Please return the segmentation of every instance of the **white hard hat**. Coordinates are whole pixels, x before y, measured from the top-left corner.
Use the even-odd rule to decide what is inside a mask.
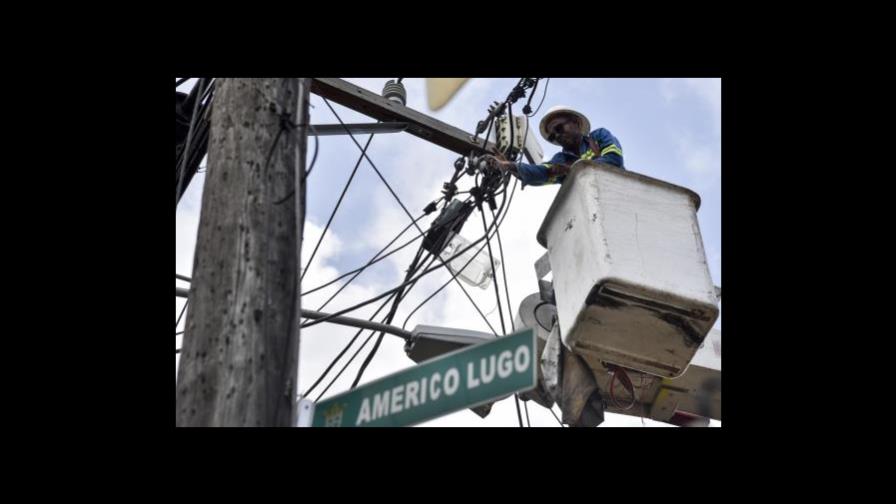
[[[567,106],[561,105],[551,107],[542,119],[539,127],[542,137],[546,140],[555,145],[560,145],[558,142],[549,140],[550,132],[547,131],[547,125],[556,115],[561,113],[570,115],[578,119],[581,131],[586,135],[591,132],[590,121],[581,113]]]

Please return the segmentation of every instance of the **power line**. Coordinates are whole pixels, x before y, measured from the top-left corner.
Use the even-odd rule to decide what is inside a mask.
[[[368,337],[345,364],[336,376],[332,379],[328,385],[315,401],[319,400],[336,381],[353,361],[374,335],[377,331],[372,331]],[[363,329],[358,331],[352,339],[340,353],[331,363],[325,371],[310,389],[308,393],[315,387],[332,368],[338,360],[350,347],[363,331]],[[398,293],[396,292],[385,301],[370,318],[371,321],[393,298]],[[384,323],[388,318],[388,316],[383,319]],[[410,292],[409,288],[405,295]]]
[[[404,322],[402,327],[404,328],[412,315],[442,290],[463,271],[482,250],[486,247],[484,245],[479,248],[465,264],[458,271],[453,273],[450,279],[438,289],[420,303],[408,316]],[[481,311],[475,303],[473,303],[475,307],[493,334],[497,337],[497,332],[492,326],[485,315]],[[496,229],[503,223],[503,219],[507,213],[505,210],[501,218],[501,222],[497,225]],[[513,192],[512,190],[510,200],[507,205],[508,210],[512,200]],[[493,212],[493,219],[495,214]]]
[[[508,316],[510,319],[512,330],[515,331],[515,325],[513,321],[512,306],[509,294],[503,249],[501,242],[499,230],[500,226],[496,226],[495,233],[498,239],[503,281],[504,285],[508,309]],[[527,402],[522,402],[526,413],[526,418],[528,427],[531,427],[528,411]],[[519,416],[519,394],[514,395],[518,414]],[[497,275],[495,275],[495,279],[496,295],[497,293]],[[522,428],[522,419],[519,418],[520,426]],[[493,221],[496,219],[493,212]],[[500,300],[499,302],[499,315],[500,313]]]
[[[362,366],[352,386],[353,389],[359,381],[364,371],[378,349],[383,337],[383,333],[381,333],[374,347]],[[484,213],[482,213],[485,232],[484,236],[447,260],[450,261],[457,257],[471,248],[477,243],[483,239],[486,239],[488,244],[488,236],[491,230],[486,225],[484,217]],[[391,323],[398,305],[401,299],[397,299],[393,304],[393,307],[390,313],[387,317],[387,323]],[[408,271],[408,275],[406,279],[416,271],[416,263],[419,258],[419,251],[418,256],[412,264]],[[436,258],[439,259],[443,266],[447,268],[447,261],[441,259],[440,254],[433,254],[433,261],[430,262],[430,265]],[[506,196],[502,198],[502,202],[499,213],[505,210]],[[492,226],[497,229],[497,221],[493,221]],[[418,279],[431,270],[428,270],[416,278]],[[515,395],[517,398],[517,408],[519,413],[518,397]],[[520,426],[522,426],[521,415],[520,416]],[[476,309],[481,312],[474,302]],[[502,319],[502,330],[503,328],[503,317]],[[481,205],[480,206],[480,212],[482,212]],[[473,299],[469,298],[472,303]],[[506,330],[504,330],[504,334],[506,334]]]
[[[187,299],[176,321],[176,329],[179,324],[181,319],[187,308],[187,306],[189,302],[189,300]]]
[[[494,274],[494,260],[490,243],[490,238],[488,235],[488,228],[485,217],[485,213],[480,204],[480,212],[482,219],[483,228],[486,233],[486,244],[489,254],[489,259]],[[493,282],[495,289],[496,297],[498,304],[498,309],[500,321],[501,322],[502,334],[506,336],[506,328],[503,317],[503,313],[498,288],[497,281]],[[493,223],[497,221],[493,221]]]
[[[384,333],[381,331],[371,351],[365,359],[360,368],[351,386],[351,390],[356,387],[373,358],[377,352],[384,337]],[[404,290],[399,290],[398,295],[393,302],[389,313],[385,319],[385,323],[391,324],[393,318],[402,299],[403,295],[407,295]],[[416,257],[409,268],[405,278],[408,278],[418,271],[419,267],[418,264],[424,251],[422,245]],[[432,256],[434,260],[437,255],[427,252],[428,255]],[[407,288],[407,293],[413,288],[413,284]]]
[[[350,271],[326,283],[302,293],[303,296],[320,290],[352,274],[359,274],[374,264],[383,260],[393,254],[401,250],[422,237],[426,234],[419,234],[419,235],[410,240],[392,251],[378,258],[376,256],[363,266]],[[406,229],[411,228],[410,224]],[[400,237],[403,232],[398,235]]]
[[[346,193],[350,186],[357,171],[375,134],[371,134],[368,139],[367,144],[363,147],[361,155],[355,165],[341,193],[333,210],[330,215],[322,233],[317,242],[306,265],[301,274],[300,280],[304,279],[304,277],[314,258],[318,249],[322,242],[343,200]]]
[[[330,371],[332,368],[351,346],[355,342],[358,337],[365,329],[359,329],[354,336],[338,355],[335,357],[323,372],[316,380],[306,391],[302,396],[307,396],[311,393]],[[376,316],[388,303],[393,298],[391,297],[384,301],[369,319],[369,320],[373,320]]]
[[[187,160],[192,149],[192,141],[198,117],[199,106],[201,101],[200,96],[204,90],[205,83],[205,79],[200,79],[197,91],[197,98],[193,105],[193,113],[182,153],[180,165],[177,171],[176,202],[176,207],[182,189],[184,176],[186,168]]]
[[[304,192],[307,188],[305,181],[310,174],[315,165],[319,149],[319,141],[314,126],[310,124],[305,125],[315,132],[314,136],[315,142],[315,150],[310,165],[304,172],[302,186]],[[274,203],[274,205],[279,205],[285,202],[295,193],[294,187],[289,193],[279,200]],[[303,216],[305,212],[304,208],[305,204],[305,200],[303,197],[302,202],[303,209],[302,210]],[[290,124],[291,128],[295,128],[299,125]],[[304,220],[302,223],[302,234],[303,236],[304,224]]]
[[[350,130],[345,124],[326,98],[324,98],[324,102],[333,113],[357,147],[362,151],[361,156],[367,160],[378,176],[401,207],[413,222],[414,218],[386,180],[370,158],[366,153],[366,149],[362,148],[353,135]],[[424,232],[419,227],[418,225],[418,231]]]
[[[316,131],[313,125],[309,124],[307,126],[311,129],[314,134],[315,142],[315,149],[310,166],[306,169],[305,174],[306,179],[311,173],[315,165],[319,150],[319,136]]]
[[[506,270],[502,244],[499,231],[500,226],[498,226],[495,231],[498,241],[504,287],[512,330],[515,331],[515,325],[513,321],[512,310],[512,305],[509,294],[509,290],[507,280]],[[494,221],[496,218],[494,212],[492,212]],[[497,285],[497,280],[495,276],[495,281]]]
[[[308,390],[304,395],[307,396],[321,381],[330,371],[336,363],[354,343],[363,330],[359,330],[343,349],[331,362],[325,370]],[[380,306],[368,320],[372,321],[381,310],[397,295],[397,291],[392,293]],[[321,396],[328,390],[357,355],[361,348],[359,348],[333,380],[330,383]],[[371,334],[361,347],[363,348],[375,332],[372,332]],[[396,240],[404,231],[395,238]],[[383,319],[385,323],[388,317]],[[405,294],[409,293],[410,288]],[[408,226],[405,231],[410,227]]]
[[[354,277],[347,282],[332,296],[327,301],[319,310],[333,299],[334,299],[336,295],[361,273],[365,268],[374,262],[378,261],[377,257],[393,243],[421,218],[429,214],[425,213],[407,226],[388,244],[382,249],[363,267],[358,269]],[[307,396],[320,382],[329,372],[335,364],[353,344],[362,331],[358,331],[352,339],[341,352],[337,355],[324,372],[307,391],[303,395]],[[385,300],[371,317],[371,321],[394,296],[394,295]],[[423,236],[425,235],[422,232],[421,234],[389,254],[389,255],[397,251]],[[449,225],[456,221],[461,216],[457,216]],[[469,201],[469,197],[468,199],[465,201]],[[373,333],[371,335],[372,338]]]
[[[541,107],[544,102],[546,96],[547,90],[547,88],[549,84],[551,79],[547,78],[544,89],[542,98],[538,106],[535,111],[534,111],[527,116],[532,117],[537,114]]]
[[[547,408],[551,413],[557,421],[561,428],[565,426],[563,424],[562,422],[557,416],[555,412],[553,411],[552,406],[551,408]]]
[[[432,294],[422,302],[409,314],[402,327],[404,328],[412,315],[427,302],[428,302],[451,282],[454,277],[458,276],[485,247],[485,245],[481,246],[467,263],[455,273],[453,273],[452,279],[450,279]],[[507,205],[508,211],[515,192],[515,190],[518,181],[514,180],[514,186],[511,192]],[[482,316],[491,331],[497,337],[497,333],[490,323],[485,315]],[[496,231],[501,226],[508,212],[506,211],[501,214],[500,221],[496,227]],[[495,214],[493,212],[493,219],[495,218]],[[499,307],[497,303],[495,308]],[[492,313],[494,309],[493,310],[488,313]]]
[[[504,323],[503,312],[501,305],[500,295],[495,271],[495,280],[494,282],[496,298],[503,334],[506,335],[506,327]],[[489,253],[489,259],[494,270],[494,260],[487,229],[485,214],[480,205],[480,210],[484,229],[486,229],[486,242]],[[518,416],[519,427],[523,427],[522,416],[520,408],[519,394],[514,394],[515,404]],[[495,226],[495,234],[498,235],[499,226]],[[509,294],[508,296],[508,310],[512,309],[509,304]],[[493,224],[497,221],[493,216]],[[505,273],[505,289],[506,287],[506,271]]]
[[[321,397],[326,393],[344,372],[370,340],[376,332],[372,332],[359,347],[342,368],[319,395],[315,400],[315,402],[320,401]],[[360,333],[364,331],[362,330],[357,333],[356,338]],[[347,346],[345,350],[349,349]],[[335,364],[335,361],[332,363]]]
[[[480,204],[480,212],[484,229],[486,233],[486,242],[489,255],[489,259],[494,271],[494,260],[489,238],[488,235],[488,228],[485,217],[485,213]],[[494,283],[500,321],[502,329],[502,333],[506,336],[506,327],[504,321],[498,285],[497,284],[497,279]],[[514,394],[515,403],[518,416],[519,426],[523,428],[522,416],[520,408],[518,394]],[[493,224],[498,221],[493,219]]]
[[[318,310],[319,311],[326,307],[331,301],[355,279],[371,264],[376,260],[378,256],[400,237],[403,233],[413,225],[413,223],[409,225],[397,236],[374,256],[365,266],[358,270],[353,277],[346,282],[319,307]],[[415,222],[426,215],[425,214],[417,218]]]
[[[420,232],[424,232],[416,223],[416,221],[398,196],[366,153],[366,149],[362,149],[361,157],[365,157],[386,187],[398,203]],[[343,127],[356,146],[361,147],[341,118],[329,102],[324,98],[325,103]],[[361,375],[378,349],[383,336],[381,333],[373,349],[363,365],[358,377],[355,382],[356,384]],[[455,279],[455,280],[464,292],[466,296],[481,315],[481,310],[463,286]],[[387,323],[391,323],[399,304],[397,299],[390,313]],[[433,256],[437,259],[447,268],[447,264],[438,253]],[[413,273],[409,272],[409,275]]]
[[[415,282],[421,278],[444,266],[440,265],[434,267],[430,267],[415,277],[402,283],[395,287],[379,295],[337,312],[330,315],[335,316],[344,314],[360,308],[383,298],[394,292],[398,291],[404,287]],[[445,261],[449,262],[462,255],[483,241],[491,230],[486,234],[471,243],[451,256]],[[301,326],[304,328],[312,326],[329,320],[325,318],[310,322]],[[502,204],[498,211],[500,216],[506,201],[506,196],[502,200]],[[490,225],[495,227],[495,221]]]
[[[414,283],[425,275],[438,268],[429,267],[422,273],[412,279],[411,277],[418,271],[417,265],[420,259],[422,246],[409,269],[404,282],[395,288],[360,304],[310,323],[303,325],[305,327],[318,323],[348,312],[375,301],[395,292],[399,293],[399,297],[394,300],[392,309],[385,319],[385,323],[390,323],[395,314],[399,303],[403,297],[401,293],[403,288],[408,285],[412,287]],[[325,103],[346,131],[358,148],[362,150],[362,157],[366,158],[387,188],[399,204],[421,233],[424,232],[416,225],[416,221],[366,153],[366,150],[362,148],[346,126],[328,100],[324,99]],[[383,337],[383,333],[381,333],[373,349],[368,356],[362,366],[351,388],[356,386],[368,364],[369,364],[376,352]],[[485,230],[485,235],[462,250],[454,255],[450,260],[454,259],[474,246],[483,239],[488,240],[488,236],[490,231],[489,226],[486,224],[483,212],[483,223]],[[436,260],[434,259],[439,259],[443,266],[447,267],[447,263],[439,257],[439,254],[432,254],[433,258],[430,264]],[[506,330],[503,326],[504,323],[502,314],[501,318],[502,328],[506,335]],[[490,258],[492,258],[490,246],[490,242],[486,241],[490,252]],[[521,416],[519,414],[519,407],[517,403],[518,415],[520,418],[520,425],[522,426]],[[502,199],[501,212],[506,201]],[[492,226],[495,227],[497,221],[493,220]],[[494,121],[490,121],[489,131],[491,128],[491,123]],[[498,296],[499,305],[500,300]]]
[[[415,307],[413,311],[408,315],[401,328],[405,328],[409,320],[413,315],[418,310],[451,283],[476,257],[485,247],[483,244],[471,257],[457,272],[453,272],[450,279],[446,282],[428,297]],[[497,337],[497,333],[485,316],[480,310],[480,313],[491,331]]]

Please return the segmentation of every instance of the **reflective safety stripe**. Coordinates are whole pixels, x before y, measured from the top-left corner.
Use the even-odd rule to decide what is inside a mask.
[[[615,153],[621,156],[623,155],[621,150],[615,144],[611,144],[611,145],[605,148],[601,151],[601,156],[605,155],[609,153]]]
[[[553,163],[544,163],[546,170],[545,172],[546,178],[545,184],[551,184],[555,182],[556,177],[551,176]]]

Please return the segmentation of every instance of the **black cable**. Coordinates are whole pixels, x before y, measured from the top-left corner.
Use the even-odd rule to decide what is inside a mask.
[[[370,144],[374,135],[372,133],[368,139],[367,144],[363,147],[361,156],[358,159],[340,195],[334,208],[329,217],[324,229],[315,246],[308,261],[305,266],[299,279],[302,280],[307,272],[318,250],[320,245],[336,214],[353,179],[356,174],[359,167],[365,156],[366,151]]]
[[[493,118],[489,122],[487,130],[483,139],[483,142],[482,151],[485,152],[487,147],[488,141],[488,137],[490,133],[495,121],[495,117],[491,117]]]
[[[177,319],[176,324],[176,330],[179,323],[180,321],[187,308],[187,306],[189,302],[189,300],[187,299]]]
[[[409,319],[415,312],[447,286],[453,280],[449,279],[449,281],[444,284],[431,295],[418,305],[411,313],[405,321],[401,328],[405,328]],[[507,210],[510,207],[517,183],[517,181],[514,181],[514,187],[512,191],[507,206]],[[497,337],[497,333],[491,325],[487,318],[483,315],[484,320],[493,334]],[[453,274],[455,278],[473,260],[471,258],[458,272]],[[508,212],[506,210],[501,216],[501,220],[496,227],[496,231],[501,225]],[[476,252],[473,256],[475,258],[485,247],[483,244]],[[495,214],[493,212],[493,219],[495,218]],[[494,312],[494,308],[493,310],[488,313]],[[482,315],[481,310],[479,315]],[[497,303],[495,309],[498,306]]]
[[[499,231],[500,225],[495,228],[495,234],[498,239],[499,249],[502,271],[503,283],[504,283],[506,299],[509,313],[508,314],[513,332],[515,332],[515,324],[513,320],[512,309],[512,305],[509,294],[505,264],[506,264],[503,253],[503,249]],[[527,425],[531,427],[529,420],[528,408],[526,402],[523,403],[526,413]],[[515,399],[518,413],[519,415],[519,399],[518,394],[515,394]],[[496,219],[494,212],[492,210],[493,220],[494,222]],[[496,290],[497,288],[497,279],[495,275]],[[522,428],[522,422],[520,418],[520,425]],[[499,303],[499,313],[500,311],[500,301]]]
[[[366,267],[361,269],[354,275],[354,276],[345,283],[325,302],[316,310],[321,311],[343,290],[356,278],[363,272]],[[388,244],[384,248],[380,250],[368,264],[369,265],[385,250],[401,236],[405,231],[411,227],[412,224],[408,225],[405,229]],[[426,215],[421,215],[417,220],[421,218]]]
[[[335,377],[331,380],[327,386],[318,396],[315,400],[315,402],[319,401],[323,395],[327,392],[359,354],[377,331],[371,331],[371,333],[345,364]],[[330,365],[322,376],[317,381],[313,387],[305,394],[306,396],[329,371],[340,357],[345,353],[351,345],[364,330],[362,329],[358,331],[350,342]],[[372,320],[375,316],[391,299],[391,297],[384,302],[373,316],[368,320]]]
[[[269,167],[272,155],[278,143],[284,129],[282,126],[279,129],[271,146],[266,157],[265,164],[262,172],[266,173]]]
[[[316,133],[316,131],[312,125],[308,124],[308,127],[315,131],[315,135],[313,135],[315,139],[315,149],[313,157],[310,166],[305,170],[303,178],[303,185],[302,183],[303,190],[306,189],[305,181],[310,174],[315,164],[317,158],[319,146],[318,141],[318,136]],[[289,199],[295,193],[295,189],[291,189],[289,193],[279,200],[274,203],[274,205],[279,205],[283,203]],[[303,209],[305,200],[303,197]],[[303,229],[304,227],[304,221],[303,223]]]
[[[316,130],[313,125],[309,124],[307,126],[311,129],[314,134],[315,142],[315,149],[310,166],[306,169],[305,174],[305,180],[310,175],[316,162],[318,154],[319,148],[319,136]]]
[[[633,385],[624,369],[618,366],[612,365],[611,368],[613,374],[608,387],[611,400],[616,408],[626,411],[632,408],[637,401]],[[614,390],[615,381],[620,372],[622,373],[619,380],[630,394],[632,399],[629,405],[624,408],[623,409],[615,397]]]
[[[324,103],[328,106],[347,133],[351,139],[362,152],[362,157],[366,158],[368,162],[374,170],[375,172],[404,211],[413,222],[414,218],[398,196],[366,153],[366,149],[362,149],[360,145],[354,137],[354,136],[330,104],[328,100],[324,97]],[[418,231],[423,232],[418,226]]]
[[[208,120],[202,118],[210,105],[200,105],[200,109],[197,114],[200,118],[195,126],[195,130],[188,151],[185,144],[180,145],[176,155],[176,187],[178,202],[186,190],[186,187],[196,173],[200,173],[207,170],[198,171],[198,167],[202,160],[206,158],[210,128],[210,124]],[[181,170],[181,164],[186,163],[185,167]]]
[[[342,368],[319,395],[315,400],[315,402],[319,402],[321,398],[327,392],[343,373],[367,344],[376,332],[371,332],[371,333],[345,364]],[[360,334],[363,330],[358,332],[356,336]],[[349,349],[347,346],[345,350]]]
[[[490,243],[490,239],[488,237],[488,229],[485,217],[485,213],[480,205],[480,210],[482,221],[486,234],[486,242],[489,254],[489,259],[494,270],[494,260]],[[496,298],[498,305],[499,317],[501,322],[502,332],[506,337],[506,328],[504,322],[498,285],[496,279],[494,282]],[[519,402],[518,394],[514,394],[516,408],[518,416],[519,426],[523,427],[522,417]],[[493,224],[496,222],[494,219]]]
[[[541,324],[541,323],[537,316],[537,309],[543,305],[550,304],[552,304],[546,301],[540,301],[533,309],[533,316],[540,327],[545,330],[549,332],[553,329],[549,328],[548,328]]]
[[[328,366],[312,385],[307,389],[303,395],[303,397],[307,397],[327,375],[332,368],[351,346],[352,346],[364,329],[363,328],[358,330],[354,336],[338,355],[334,358]],[[369,320],[373,320],[376,316],[388,303],[391,299],[391,297],[384,301],[369,319]]]
[[[523,113],[528,116],[531,111],[531,103],[537,90],[538,85],[541,78],[536,78],[535,83],[530,94],[526,104],[523,109]]]
[[[481,246],[471,257],[464,266],[460,268],[457,272],[452,272],[451,276],[448,281],[418,305],[408,316],[404,322],[402,327],[404,328],[412,315],[448,285],[453,281],[458,283],[467,298],[473,305],[475,309],[485,322],[488,327],[497,338],[497,333],[488,320],[487,316],[482,311],[463,286],[459,284],[457,277],[476,257],[482,250],[485,246]],[[439,261],[444,261],[439,257]]]
[[[373,358],[377,352],[384,337],[385,333],[381,331],[371,351],[367,356],[361,366],[350,388],[353,389],[356,387]],[[425,249],[421,246],[415,258],[409,267],[405,278],[406,280],[416,273],[422,254]],[[404,290],[399,290],[398,295],[393,302],[389,313],[386,317],[384,323],[390,324],[396,312]],[[433,254],[427,251],[428,254],[435,258],[438,254]]]
[[[485,217],[485,213],[480,206],[480,212],[482,219],[483,227],[486,233],[486,243],[489,254],[489,260],[493,270],[493,276],[495,273],[494,260],[490,243],[490,238],[487,236],[488,232],[488,228]],[[506,328],[503,317],[503,309],[502,309],[497,281],[493,282],[495,289],[496,297],[498,304],[498,310],[502,331],[502,335],[506,336]]]
[[[373,259],[363,266],[348,272],[326,283],[302,293],[302,296],[318,291],[352,274],[363,272],[368,267],[383,260],[393,254],[398,252],[417,240],[425,236],[425,233],[418,235],[394,250],[378,258]]]
[[[374,346],[359,369],[355,379],[349,389],[354,389],[362,378],[363,374],[377,352],[380,344],[384,337],[384,333],[381,331]],[[389,313],[384,319],[384,323],[391,323],[398,306],[409,293],[412,288],[416,285],[416,281],[408,287],[406,291],[398,291],[398,295],[395,299]],[[419,252],[417,256],[409,269],[408,276],[417,270],[416,262],[420,257]],[[428,252],[426,253],[433,258],[429,261],[429,265],[434,261],[435,255]],[[421,246],[421,251],[423,251]]]
[[[318,378],[312,386],[302,396],[308,396],[331,370],[332,368],[351,346],[352,346],[364,329],[360,329],[349,342],[331,362],[322,374]],[[341,375],[367,343],[376,331],[372,331],[371,334],[332,380],[322,393],[318,396],[317,400],[319,400]],[[392,299],[398,293],[394,293],[386,299],[368,320],[372,321],[376,316]]]
[[[378,349],[384,335],[384,333],[380,333],[376,343],[363,364],[351,388],[355,388],[367,367]],[[462,251],[451,258],[447,261],[443,260],[438,254],[431,254],[433,259],[430,264],[436,260],[437,258],[447,270],[447,263],[462,253],[469,249],[479,241],[481,241],[481,239],[469,246]],[[393,307],[386,319],[386,323],[391,323],[397,309],[399,303],[404,296],[393,302]],[[408,271],[408,275],[406,279],[412,275],[416,270],[416,263],[419,258],[419,251],[418,256],[412,264]],[[485,238],[487,239],[490,232],[490,229],[485,225],[484,214],[483,215],[483,222],[485,229]],[[481,313],[481,311],[469,295],[468,298],[473,303],[475,308]],[[501,210],[503,210],[505,206],[506,198],[502,199]],[[424,275],[422,273],[418,278],[418,279]],[[492,226],[496,226],[495,221]],[[456,275],[454,275],[454,278],[456,282]],[[502,329],[503,327],[503,317],[502,319]],[[521,420],[521,416],[520,419],[520,424],[522,427]],[[506,330],[504,332],[506,335]]]
[[[206,98],[210,97],[214,90],[216,79],[214,78],[210,78],[204,91],[200,99],[205,103]],[[204,104],[207,105],[207,102]]]
[[[176,202],[176,208],[183,185],[184,174],[186,169],[186,163],[192,148],[192,141],[198,117],[198,113],[200,101],[199,97],[204,89],[205,79],[200,79],[198,86],[197,98],[193,105],[193,113],[185,142],[180,166],[177,171]]]
[[[509,102],[507,106],[508,111],[509,135],[510,133],[508,145],[506,153],[506,157],[510,159],[513,150],[514,138],[514,124],[512,112],[512,106]],[[517,158],[514,155],[512,159]]]
[[[392,195],[410,219],[414,222],[414,218],[401,200],[366,153],[366,149],[362,149],[362,156],[367,159],[371,166]],[[325,97],[324,99],[325,103],[346,131],[356,146],[361,147],[341,118]],[[380,334],[374,347],[364,364],[355,382],[356,383],[378,349],[384,334]],[[475,308],[481,313],[481,311],[463,286],[455,279],[469,300],[473,303]],[[386,323],[391,323],[398,307],[395,303]],[[447,263],[437,254],[433,255],[447,268]],[[415,225],[422,234],[423,230],[415,223]]]
[[[558,422],[561,428],[565,426],[564,425],[561,420],[557,417],[556,412],[555,414],[553,410],[551,406],[551,408],[548,408],[551,413]]]
[[[307,327],[325,322],[330,318],[344,314],[360,308],[385,297],[393,292],[397,291],[427,275],[444,266],[441,265],[428,268],[417,276],[412,279],[401,284],[379,295],[348,308],[332,314],[328,317],[321,318],[304,325],[301,327]],[[445,261],[449,262],[456,258],[477,245],[487,237],[482,236],[458,252]],[[497,211],[500,215],[506,202],[506,196],[502,201],[501,208]],[[516,183],[513,187],[515,191]],[[493,221],[492,226],[496,225]],[[511,200],[513,195],[512,191]]]
[[[176,82],[176,88],[178,87],[185,82],[191,78],[181,78],[183,79],[178,79]]]
[[[403,330],[405,328],[409,320],[417,311],[451,283],[477,256],[485,248],[485,244],[478,249],[464,265],[463,267],[459,268],[457,272],[453,272],[450,279],[446,282],[428,297],[415,307],[407,317],[402,326]],[[474,302],[474,304],[482,317],[493,334],[497,337],[498,335],[486,317]]]
[[[517,180],[515,180],[513,188],[511,191],[510,200],[508,203],[507,209],[495,229],[495,233],[498,237],[499,241],[499,248],[501,245],[499,231],[500,226],[503,224],[504,219],[509,211],[510,206],[517,186]],[[508,309],[510,310],[510,304],[509,291],[507,290],[506,275],[506,270],[503,269],[504,265],[503,251],[501,252],[502,268],[504,275],[505,291],[507,294]],[[520,426],[522,428],[522,421],[519,408],[519,394],[514,395]],[[511,318],[511,324],[514,331],[515,329],[512,314],[509,314]],[[526,403],[523,404],[526,409],[527,421],[528,424],[528,409]],[[493,222],[495,222],[496,216],[493,212]],[[505,192],[506,190],[506,184],[505,186]]]
[[[525,132],[523,136],[524,142],[527,137],[530,126],[530,122],[528,119],[534,116],[540,109],[545,99],[548,85],[550,81],[550,78],[548,78],[544,89],[543,96],[536,110],[530,114],[526,114],[527,119],[526,124],[526,128]],[[512,161],[517,162],[522,160],[524,153],[524,148],[519,153],[517,158]],[[534,88],[533,93],[530,97],[530,103],[532,98],[534,95]],[[540,160],[533,159],[534,162],[539,162]]]
[[[547,90],[547,88],[551,79],[549,77],[546,82],[545,87],[543,92],[543,96],[536,110],[532,112],[529,116],[529,117],[533,117],[534,115],[538,113],[544,102],[546,96]],[[533,92],[534,94],[534,89]]]
[[[421,278],[427,274],[439,268],[439,266],[435,267],[435,268],[431,267],[427,268],[423,273],[412,279],[408,280],[399,286],[373,299],[367,301],[355,307],[349,308],[348,310],[340,312],[341,313],[345,313],[352,310],[359,308],[359,307],[370,303],[387,295],[391,292],[393,295],[399,291],[403,286],[410,284],[412,286],[411,287]],[[387,187],[408,215],[410,217],[413,219],[412,225],[416,225],[416,220],[418,219],[414,219],[410,215],[406,208],[385,180],[379,172],[379,171],[362,150],[362,154],[366,157],[382,180],[387,186]],[[489,230],[487,226],[486,229],[486,236],[485,236],[474,242],[450,258],[449,257],[449,261],[452,260],[461,255],[474,246],[479,242],[483,240],[482,239],[487,237],[489,233]],[[355,356],[357,356],[360,351],[373,335],[373,333],[371,333],[371,334],[368,338],[364,343],[361,348],[359,348],[350,360],[342,370],[336,378],[333,379],[335,380],[329,384],[332,385],[338,377],[347,367],[349,363],[353,360]],[[337,117],[340,121],[340,123],[342,123],[341,119],[335,111],[329,103],[325,101],[326,103],[331,110]],[[502,214],[505,202],[505,201],[502,197],[502,202],[501,207],[498,211],[498,215]],[[376,348],[374,348],[374,349],[368,357],[368,359],[365,363],[365,367],[367,366],[366,365],[373,356],[376,350]],[[347,347],[342,351],[338,357],[337,355],[337,359],[343,355],[345,351],[354,341],[355,340],[354,338]],[[516,186],[516,182],[515,181],[513,190],[511,192],[510,200],[512,201]],[[346,127],[346,129],[351,137],[352,136],[353,142],[354,140],[356,144],[360,149],[360,145],[354,139],[350,132]],[[359,380],[363,372],[363,367],[362,370],[361,370],[356,378],[356,384],[358,380]],[[496,224],[494,220],[493,221],[492,226],[495,227],[497,232],[497,226],[501,225],[500,224],[499,222],[496,226]],[[429,263],[432,264],[438,256],[434,255],[433,259]],[[442,262],[442,266],[446,266],[447,268],[447,263],[444,261],[440,261]],[[457,176],[460,172],[460,170],[456,170],[455,176]],[[503,222],[503,220],[506,215],[507,214],[501,216],[501,222]],[[382,306],[384,306],[388,303],[389,299],[387,299]],[[315,323],[321,322],[325,319],[320,319]],[[328,370],[332,368],[332,365],[336,362],[334,361],[328,369]],[[490,133],[491,125],[491,121],[490,124],[489,130],[487,134]],[[419,225],[417,229],[421,231],[421,237],[424,233],[419,229]],[[331,314],[330,317],[332,317],[336,315],[337,314]],[[378,339],[378,344],[382,337],[381,333],[379,341]],[[519,407],[517,403],[518,412],[519,415]],[[326,390],[320,395],[322,396],[326,391]],[[360,268],[363,272],[364,267]],[[407,292],[402,297],[402,298],[406,296]],[[493,220],[495,215],[493,211]],[[397,240],[397,236],[393,241]],[[395,307],[393,308],[397,308],[397,302]],[[343,275],[341,278],[348,275]],[[319,378],[317,383],[319,383],[320,379]],[[503,316],[502,318],[502,325],[503,323]],[[521,423],[521,417],[520,419],[520,425]],[[506,190],[506,185],[505,187],[505,192]],[[411,289],[408,289],[408,293],[409,291]],[[518,402],[518,396],[517,398],[517,402]],[[386,249],[389,246],[387,245]],[[326,388],[329,389],[329,386]],[[409,267],[409,271],[410,273],[410,269]],[[475,304],[474,302],[474,306],[476,306]],[[478,309],[478,305],[476,308]],[[350,273],[347,274],[351,274],[351,271]],[[343,125],[344,127],[344,122]],[[505,197],[506,199],[506,194]],[[483,219],[484,221],[484,216]],[[418,257],[419,259],[419,254]],[[310,325],[312,324],[307,324]],[[319,396],[318,399],[320,398]]]
[[[512,310],[512,305],[509,294],[509,290],[507,282],[507,279],[503,249],[498,226],[495,231],[498,241],[500,258],[502,270],[503,282],[504,283],[506,299],[507,303],[512,330],[515,332],[515,325],[513,321]],[[493,210],[492,210],[493,220],[497,220]],[[497,284],[497,280],[495,276],[495,280]]]

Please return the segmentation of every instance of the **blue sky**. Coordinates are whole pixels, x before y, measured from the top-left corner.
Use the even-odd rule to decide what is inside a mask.
[[[702,202],[698,217],[713,281],[721,286],[721,79],[550,79],[544,104],[531,121],[534,129],[548,108],[560,104],[571,106],[588,116],[593,128],[606,127],[622,142],[627,169],[687,187],[700,194]],[[410,222],[367,162],[363,161],[340,209],[302,285],[307,290],[363,264]],[[375,136],[367,153],[414,216],[439,195],[441,185],[453,172],[454,153],[402,132]],[[559,186],[518,188],[501,233],[514,313],[523,297],[537,290],[533,264],[544,251],[534,236]],[[347,136],[320,136],[318,159],[308,182],[306,234],[303,245],[304,264],[361,152]],[[404,78],[409,106],[471,133],[491,102],[504,99],[519,78],[479,78],[468,81],[446,107],[434,113],[427,108],[423,78]],[[308,387],[355,332],[340,326],[320,324],[302,332],[300,363],[300,389]],[[457,285],[451,285],[418,311],[407,325],[410,329],[417,323],[489,331]],[[399,284],[416,246],[411,246],[365,272],[324,311],[347,307]],[[191,275],[204,174],[196,175],[176,214],[176,272]],[[454,426],[513,426],[518,423],[513,399],[498,403],[484,420],[466,410],[423,424]],[[361,381],[367,381],[413,365],[402,350],[403,340],[388,335]],[[441,270],[425,278],[402,305],[396,320],[400,325],[409,311],[450,277]],[[338,122],[320,97],[312,95],[311,123],[333,124]],[[371,342],[324,397],[347,390]],[[530,403],[529,414],[533,426],[558,426],[553,417],[541,407]],[[466,287],[486,314],[495,307],[494,291]],[[330,102],[344,122],[374,122],[370,118]],[[608,413],[603,426],[642,425],[641,419]],[[388,78],[345,79],[378,94]],[[303,297],[303,308],[317,309],[333,289]],[[461,233],[469,239],[479,238],[483,229],[475,214]],[[539,139],[547,159],[559,149]],[[533,110],[542,99],[544,79],[532,102]],[[496,310],[488,317],[494,327],[500,327]],[[376,305],[352,315],[371,314]],[[363,146],[368,135],[355,135]],[[425,230],[434,214],[420,223]],[[665,425],[644,419],[645,426]],[[179,313],[183,300],[177,300],[175,316]],[[314,142],[310,139],[308,157],[313,154]],[[521,99],[514,111],[519,112],[524,103]]]

